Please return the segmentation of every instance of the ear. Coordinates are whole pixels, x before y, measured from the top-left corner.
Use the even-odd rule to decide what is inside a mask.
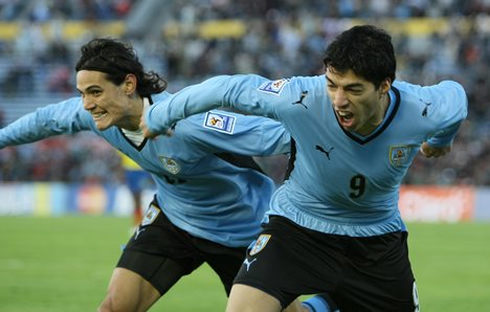
[[[381,83],[379,88],[380,92],[380,95],[384,95],[388,93],[388,92],[391,88],[391,79],[387,78],[382,82]]]
[[[124,82],[123,83],[123,89],[126,94],[129,95],[133,94],[137,89],[137,79],[135,75],[133,74],[128,74],[126,77]]]

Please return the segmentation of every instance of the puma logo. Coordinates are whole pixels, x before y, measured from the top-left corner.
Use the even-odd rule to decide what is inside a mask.
[[[428,109],[431,104],[432,104],[431,102],[427,102],[421,99],[419,100],[422,101],[425,105],[425,107],[422,113],[423,118],[424,117],[427,117],[428,113]]]
[[[307,109],[309,108],[303,103],[304,98],[307,96],[308,92],[307,90],[302,92],[299,100],[295,102],[291,103],[294,105],[297,104],[301,105]]]
[[[243,263],[246,265],[247,269],[248,272],[250,268],[250,265],[256,261],[257,261],[257,258],[255,258],[250,261],[248,260],[250,259],[246,258]]]
[[[316,145],[315,148],[326,155],[329,161],[330,159],[330,154],[334,148],[335,147],[331,147],[328,151],[323,148],[322,146],[318,145]]]

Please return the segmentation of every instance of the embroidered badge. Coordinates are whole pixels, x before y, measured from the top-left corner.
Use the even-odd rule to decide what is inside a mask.
[[[390,163],[395,167],[399,167],[406,163],[407,160],[411,149],[411,148],[412,147],[404,145],[406,146],[392,146],[391,145],[389,154]]]
[[[181,171],[181,166],[174,160],[170,158],[163,156],[158,156],[162,164],[167,171],[175,175],[176,174]]]
[[[146,212],[145,213],[144,219],[142,221],[142,226],[145,226],[150,224],[154,222],[155,218],[156,219],[160,212],[160,209],[159,209],[153,205],[150,205]]]
[[[261,234],[255,242],[249,253],[250,257],[251,256],[255,255],[264,249],[269,240],[271,236],[272,235],[266,234]]]
[[[276,95],[279,95],[287,83],[289,83],[289,79],[284,78],[277,80],[273,81],[269,81],[262,84],[258,89],[260,91],[268,93],[272,93]]]
[[[229,134],[233,134],[234,129],[236,120],[236,117],[232,115],[229,115],[219,112],[214,111],[206,113],[203,126],[206,128],[225,133]]]

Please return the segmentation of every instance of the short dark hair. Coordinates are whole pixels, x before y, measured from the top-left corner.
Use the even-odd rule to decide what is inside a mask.
[[[383,81],[388,77],[393,83],[396,73],[396,60],[393,46],[390,35],[381,29],[371,25],[363,25],[359,26],[355,26],[343,32],[328,46],[324,59],[325,67],[329,67],[334,71],[342,74],[351,69],[357,75],[373,83],[376,89],[380,86]]]
[[[125,79],[128,74],[134,74],[137,78],[137,91],[140,96],[147,96],[164,91],[167,87],[167,82],[154,71],[145,72],[143,66],[139,60],[133,48],[129,43],[125,43],[109,38],[97,38],[90,41],[81,47],[81,55],[77,63],[75,68],[77,72],[84,70],[91,70],[103,72],[107,75],[108,80],[116,85],[120,85]]]

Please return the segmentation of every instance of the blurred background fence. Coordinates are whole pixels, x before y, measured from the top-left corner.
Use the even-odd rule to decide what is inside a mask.
[[[169,91],[176,91],[187,85],[217,74],[256,73],[273,79],[296,75],[310,75],[322,73],[322,55],[330,40],[342,31],[356,24],[371,23],[385,28],[392,34],[398,60],[397,78],[418,84],[432,84],[444,79],[454,79],[463,84],[468,93],[470,114],[454,143],[453,152],[441,159],[435,160],[418,157],[407,175],[401,203],[409,217],[429,219],[441,214],[450,220],[455,218],[448,209],[464,198],[457,220],[481,219],[490,214],[484,204],[490,183],[490,80],[490,0],[400,0],[396,1],[380,0],[252,0],[246,1],[208,0],[0,0],[0,127],[39,107],[76,95],[74,64],[78,57],[80,45],[95,37],[113,37],[131,41],[147,69],[157,71],[169,81]],[[32,144],[0,150],[0,214],[37,213],[41,214],[76,211],[96,213],[129,211],[121,178],[119,159],[112,148],[99,138],[88,133],[53,138]],[[431,208],[441,207],[440,214],[420,208],[429,199]]]

